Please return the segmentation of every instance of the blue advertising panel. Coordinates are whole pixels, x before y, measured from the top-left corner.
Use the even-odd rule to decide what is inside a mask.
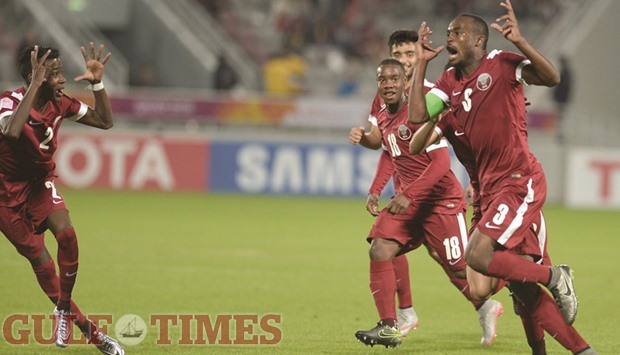
[[[212,141],[210,147],[210,173],[208,191],[233,192],[260,194],[313,195],[340,196],[365,196],[374,176],[380,152],[366,149],[348,144],[328,144],[281,142],[224,142]],[[383,195],[392,195],[393,189],[390,185]]]

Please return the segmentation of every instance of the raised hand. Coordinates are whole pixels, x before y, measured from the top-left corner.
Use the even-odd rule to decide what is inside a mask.
[[[512,6],[510,0],[506,0],[506,1],[499,4],[507,10],[507,13],[495,20],[497,21],[489,26],[501,33],[505,38],[513,43],[516,43],[522,40],[522,36],[520,32],[519,26]],[[503,25],[499,24],[503,21]]]
[[[101,82],[103,75],[104,71],[104,67],[107,62],[111,57],[111,53],[107,53],[106,55],[102,60],[104,45],[100,43],[98,50],[96,54],[95,53],[94,43],[90,41],[89,45],[90,49],[90,56],[82,45],[81,51],[85,61],[86,67],[85,73],[79,76],[75,77],[74,81],[86,80],[93,84]]]
[[[45,63],[52,50],[48,50],[39,60],[38,55],[39,46],[35,44],[33,52],[31,50],[31,67],[32,65],[31,83],[38,85],[40,85],[47,80],[47,71],[53,61],[50,61],[50,63]]]
[[[418,32],[418,40],[415,45],[416,51],[418,58],[427,61],[434,59],[444,48],[444,46],[440,46],[433,49],[431,46],[432,42],[429,37],[433,33],[432,31],[425,21],[423,21],[420,26]]]

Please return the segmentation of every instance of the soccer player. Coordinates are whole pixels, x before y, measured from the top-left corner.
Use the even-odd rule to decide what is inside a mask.
[[[100,45],[96,54],[94,44],[90,42],[89,54],[83,46],[81,50],[87,70],[74,80],[87,80],[91,85],[95,100],[94,108],[68,96],[63,92],[66,82],[58,49],[35,46],[25,49],[19,59],[21,75],[27,85],[13,91],[4,92],[0,97],[0,202],[0,230],[31,265],[41,288],[56,306],[54,310],[55,320],[54,339],[57,347],[68,347],[71,338],[73,322],[102,353],[110,355],[124,355],[124,350],[118,342],[105,334],[92,322],[85,317],[71,297],[78,271],[78,248],[77,237],[64,200],[55,186],[55,163],[53,157],[57,147],[57,138],[60,126],[65,119],[102,129],[110,129],[113,124],[110,102],[102,81],[105,63],[110,59],[110,53],[103,56],[104,45]],[[48,229],[52,232],[58,244],[57,259],[60,274],[56,274],[55,265],[44,243],[44,233]]]
[[[397,326],[394,300],[396,289],[396,280],[392,258],[417,248],[426,242],[435,250],[446,267],[461,279],[465,278],[464,250],[467,243],[467,232],[464,215],[466,204],[460,184],[450,169],[450,161],[446,140],[428,147],[423,155],[416,156],[408,153],[409,141],[417,127],[407,122],[408,112],[407,98],[404,91],[406,83],[404,66],[398,61],[392,58],[382,61],[377,71],[377,88],[386,106],[378,112],[377,121],[383,144],[389,152],[394,168],[394,174],[400,185],[400,190],[379,214],[367,238],[370,243],[370,288],[381,320],[374,329],[356,332],[356,338],[368,345],[380,344],[389,347],[399,346],[402,337]]]
[[[488,300],[491,290],[486,290],[483,297],[472,297],[467,281],[463,278],[458,278],[427,243],[424,243],[429,253],[442,267],[456,288],[472,303],[479,314],[479,319],[483,332],[480,344],[491,345],[496,335],[497,320],[503,311],[503,304],[494,300]],[[411,329],[418,328],[418,319],[412,307],[406,307],[411,304],[411,297],[408,265],[405,253],[392,258],[397,281],[397,292],[399,304],[398,319],[398,325],[402,336],[406,336]],[[415,44],[419,38],[416,30],[397,30],[390,35],[388,42],[390,57],[396,59],[404,65],[406,82],[404,92],[408,94],[416,61]],[[369,190],[366,207],[373,216],[379,215],[378,203],[380,194],[392,176],[396,190],[400,191],[400,185],[396,175],[393,175],[394,169],[389,151],[385,148],[380,156],[375,176]],[[373,101],[369,117],[370,127],[367,131],[363,126],[350,129],[349,139],[352,144],[358,144],[371,149],[381,148],[381,136],[376,117],[381,109],[385,107],[383,100],[378,91]],[[502,288],[493,280],[478,274],[479,284],[491,288],[494,293]],[[431,82],[425,82],[425,87],[429,90],[432,86]],[[476,205],[474,205],[474,217],[478,215]]]
[[[597,354],[571,325],[577,313],[577,301],[569,267],[565,265],[555,266],[544,265],[546,243],[528,231],[540,214],[546,195],[546,182],[540,163],[528,148],[523,86],[524,84],[554,86],[560,81],[558,70],[522,36],[510,0],[500,3],[506,12],[491,25],[520,50],[522,54],[494,50],[487,53],[488,24],[478,16],[467,14],[457,16],[448,26],[446,46],[450,68],[444,71],[433,89],[425,96],[423,83],[428,63],[445,47],[430,48],[429,36],[432,32],[424,22],[420,26],[420,38],[417,45],[418,57],[410,95],[410,123],[428,122],[417,131],[410,145],[410,152],[421,153],[427,143],[435,140],[441,133],[454,130],[456,135],[467,137],[479,181],[482,217],[470,236],[465,256],[469,266],[478,272],[508,281],[512,291],[533,319],[567,349],[576,354]],[[439,120],[439,114],[447,107],[453,112]],[[544,284],[553,294],[556,302],[538,284]]]
[[[413,307],[409,273],[409,266],[406,254],[396,256],[392,260],[397,281],[398,309],[397,323],[402,336],[407,336],[411,329],[417,329],[419,322],[418,317]],[[388,40],[388,46],[391,57],[400,61],[405,68],[407,87],[410,83],[411,74],[415,59],[414,44],[418,38],[416,30],[397,30],[391,34]],[[392,177],[394,168],[388,151],[384,150],[379,159],[375,176],[371,185],[367,198],[366,208],[370,214],[376,217],[379,213],[378,202],[382,191]],[[376,125],[376,116],[384,104],[381,96],[377,93],[372,103],[369,118],[371,125],[367,133],[364,126],[354,127],[350,130],[349,139],[352,144],[359,144],[370,149],[381,149],[381,136]],[[439,262],[442,260],[428,247],[429,254]],[[394,178],[393,183],[398,190],[399,183]]]

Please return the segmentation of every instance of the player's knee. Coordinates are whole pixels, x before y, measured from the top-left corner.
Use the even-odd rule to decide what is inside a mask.
[[[398,244],[382,239],[377,238],[373,240],[370,246],[369,251],[369,256],[371,261],[386,261],[391,259],[395,256],[398,251]]]
[[[473,284],[469,284],[470,294],[472,298],[473,299],[479,301],[485,300],[489,298],[492,294],[492,290],[491,290],[487,288],[482,288],[477,285]]]
[[[68,227],[56,233],[55,235],[59,248],[67,249],[68,248],[77,248],[77,236],[75,231],[73,227]]]

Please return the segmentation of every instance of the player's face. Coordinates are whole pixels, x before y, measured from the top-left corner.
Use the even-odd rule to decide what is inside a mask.
[[[377,85],[379,94],[387,105],[392,105],[398,103],[403,96],[405,84],[405,77],[402,68],[396,65],[388,65],[379,66],[377,73]]]
[[[403,64],[405,71],[406,78],[411,78],[415,64],[417,59],[415,51],[415,43],[411,42],[403,42],[405,43],[396,44],[392,46],[391,51],[391,57],[397,60]]]
[[[472,30],[472,25],[470,19],[465,17],[458,17],[450,23],[447,32],[447,41],[446,48],[448,55],[448,61],[449,65],[459,67],[464,67],[468,65],[474,57],[473,53],[475,46],[475,42],[476,38]]]
[[[46,98],[50,100],[57,101],[62,97],[65,86],[66,81],[63,74],[63,68],[61,60],[58,59],[56,60],[49,61],[51,64],[48,70],[46,81],[46,85],[41,86],[42,94]]]

